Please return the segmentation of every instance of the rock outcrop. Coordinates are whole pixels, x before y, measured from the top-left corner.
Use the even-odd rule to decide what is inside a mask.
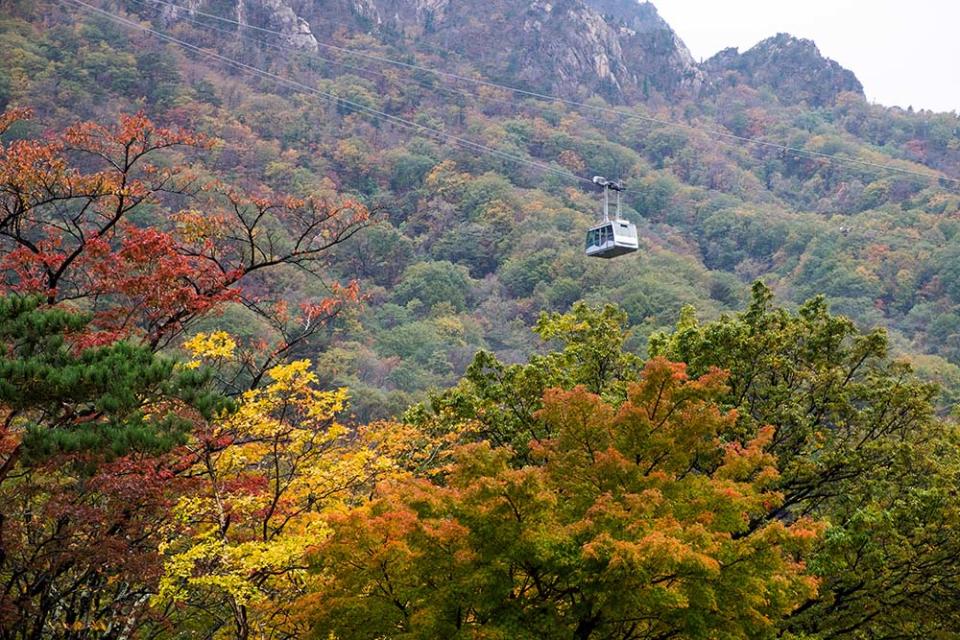
[[[622,49],[627,65],[638,82],[645,98],[652,89],[668,96],[681,92],[696,92],[703,83],[704,76],[687,47],[666,21],[660,16],[652,3],[633,0],[585,0],[587,4],[602,14],[607,22],[618,29]]]
[[[393,41],[399,35],[416,41],[423,50],[443,50],[461,55],[491,79],[568,97],[584,98],[597,93],[615,102],[643,100],[655,92],[670,97],[680,92],[694,93],[704,79],[685,46],[650,3],[631,0],[460,0],[453,5],[449,0],[176,0],[184,9],[164,8],[161,15],[166,22],[201,11],[218,13],[242,23],[282,32],[287,43],[308,50],[317,49],[317,39],[345,26]]]
[[[227,3],[221,2],[214,3],[209,0],[180,0],[175,7],[168,4],[157,5],[160,19],[168,24],[185,16],[192,18],[196,16],[198,12],[211,13],[233,20],[240,24],[269,29],[283,34],[281,38],[284,44],[310,51],[318,51],[318,42],[312,31],[309,23],[295,11],[289,0],[231,0]]]
[[[710,95],[737,83],[770,90],[782,104],[831,105],[841,92],[864,92],[854,74],[822,55],[813,42],[782,34],[764,41],[744,53],[728,48],[698,66],[682,41],[651,3],[634,0],[423,0],[178,0],[182,10],[166,6],[160,15],[168,22],[200,10],[226,13],[236,21],[281,32],[287,43],[313,52],[319,41],[343,29],[366,33],[399,46],[404,39],[413,49],[458,55],[491,80],[578,100],[598,94],[613,102],[639,102],[658,95],[668,99]]]
[[[863,95],[863,87],[854,74],[836,62],[823,56],[813,41],[794,37],[788,34],[782,33],[765,40],[743,53],[734,48],[725,49],[703,63],[702,68],[708,80],[706,90],[714,91],[731,84],[742,83],[755,88],[769,87],[783,104],[794,104],[805,103],[814,108],[833,104],[840,93],[851,92]]]
[[[650,3],[633,0],[534,0],[527,2],[512,0],[462,0],[453,8],[448,6],[448,0],[377,0],[392,10],[397,5],[417,6],[416,15],[396,11],[387,15],[429,20],[429,29],[419,36],[480,62],[489,76],[521,83],[528,87],[570,97],[598,93],[614,101],[630,101],[647,98],[653,91],[671,97],[681,92],[694,93],[702,83],[702,75],[684,44]]]

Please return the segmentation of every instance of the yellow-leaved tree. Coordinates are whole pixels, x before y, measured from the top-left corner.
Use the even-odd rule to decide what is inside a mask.
[[[400,471],[387,451],[395,451],[390,423],[359,430],[351,430],[336,420],[347,400],[347,390],[320,391],[309,360],[300,360],[270,368],[266,384],[241,395],[235,411],[214,421],[188,445],[188,476],[194,479],[193,489],[177,499],[166,543],[160,548],[164,559],[164,574],[155,604],[182,628],[218,629],[213,637],[274,638],[299,636],[298,618],[292,604],[311,588],[305,555],[329,535],[323,515],[352,503],[380,477]],[[185,366],[222,365],[231,359],[236,345],[228,334],[200,334],[185,344],[195,358]]]

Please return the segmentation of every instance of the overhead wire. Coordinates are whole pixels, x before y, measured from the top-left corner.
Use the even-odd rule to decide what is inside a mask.
[[[453,142],[463,147],[553,174],[570,180],[593,184],[590,179],[556,167],[517,156],[486,145],[392,115],[342,97],[334,93],[325,91],[236,60],[169,35],[80,0],[67,0],[87,10],[94,12],[115,22],[153,35],[161,39],[201,55],[215,59],[239,69],[293,88],[317,95],[337,104],[344,104],[375,119]],[[883,235],[916,240],[915,235],[900,233],[889,230]],[[952,178],[917,172],[920,176],[952,181]],[[381,72],[362,67],[354,68],[384,76]],[[841,224],[839,231],[845,236],[851,231]],[[737,147],[732,142],[717,140],[725,146]],[[132,0],[136,2],[161,2],[161,0]],[[319,58],[333,64],[342,64],[337,61]],[[898,170],[899,168],[875,165]],[[350,49],[345,52],[354,53]],[[475,98],[472,94],[464,94]]]
[[[314,51],[306,50],[298,46],[273,42],[251,36],[245,32],[246,25],[241,24],[239,29],[228,29],[216,27],[208,22],[181,15],[177,20],[186,22],[206,33],[213,32],[229,36],[247,38],[258,45],[277,50],[289,52],[311,60],[316,60],[360,73],[366,73],[381,77],[392,83],[405,82],[416,84],[431,92],[444,92],[450,95],[456,95],[482,102],[506,105],[515,109],[518,105],[514,102],[478,95],[448,86],[425,82],[412,77],[400,78],[376,69],[354,65],[322,56]],[[577,115],[588,122],[605,126],[610,122],[600,118],[578,113]],[[743,150],[742,145],[730,141],[714,139],[714,143],[732,149]],[[512,135],[529,143],[529,136],[520,131],[511,131]],[[144,7],[155,0],[127,0]]]
[[[742,143],[755,145],[844,165],[866,167],[960,185],[960,179],[932,172],[919,171],[896,166],[816,151],[736,134],[726,131],[634,113],[615,108],[597,105],[503,84],[381,56],[362,52],[314,39],[318,47],[379,62],[435,75],[444,78],[502,90],[537,99],[563,104],[580,109],[588,109],[598,112],[657,125],[701,133]],[[200,10],[191,10],[166,0],[142,0],[157,5],[163,5],[240,27],[288,38],[289,33],[249,24]]]
[[[306,57],[360,72],[368,73],[382,77],[392,82],[397,82],[396,78],[385,73],[368,67],[362,67],[324,57],[312,51],[305,51],[299,47],[270,42],[260,39],[254,39],[255,43],[281,51],[289,51]],[[486,96],[482,97],[461,90],[420,81],[415,78],[404,79],[432,91],[441,90],[449,93],[479,100],[512,106],[517,106],[514,102],[490,98]],[[186,21],[201,29],[227,35],[238,35],[236,31],[219,28],[189,17],[179,17],[178,21]],[[581,114],[577,114],[588,121],[606,125],[606,121]],[[737,150],[742,147],[723,141],[715,141],[721,144]],[[128,0],[140,5],[144,5],[153,0]],[[526,139],[526,136],[518,132],[513,132],[521,139]]]
[[[369,67],[364,67],[322,56],[316,52],[306,50],[301,47],[272,42],[259,38],[254,38],[230,29],[220,28],[194,18],[184,17],[176,20],[187,22],[204,31],[211,31],[226,35],[244,37],[259,45],[280,51],[287,51],[312,60],[316,60],[361,73],[366,73],[378,76],[390,81],[398,80],[389,74]],[[487,97],[481,98],[475,94],[448,86],[431,83],[411,77],[406,77],[403,81],[415,84],[430,91],[443,91],[447,93],[504,105],[516,108],[516,102]],[[128,1],[145,7],[151,0],[128,0]]]
[[[507,100],[487,96],[483,96],[446,85],[427,82],[413,77],[405,77],[401,79],[379,70],[352,64],[319,55],[317,52],[305,50],[301,47],[268,41],[260,38],[252,37],[239,31],[215,27],[209,23],[188,17],[179,17],[178,21],[184,21],[206,32],[212,31],[221,34],[247,38],[259,45],[280,51],[290,52],[307,59],[316,60],[360,73],[368,73],[382,78],[392,83],[412,83],[432,92],[443,92],[453,96],[460,96],[481,103],[492,103],[506,106],[515,113],[519,113],[517,101]],[[595,116],[578,113],[577,115],[584,120],[593,124],[606,126],[608,121]],[[531,142],[530,136],[522,132],[514,130],[510,134],[527,142]],[[152,0],[127,0],[144,7]]]
[[[150,33],[164,40],[178,45],[200,54],[219,60],[241,69],[295,88],[313,93],[366,113],[372,117],[423,133],[448,139],[462,146],[545,171],[567,178],[588,183],[589,179],[551,166],[529,160],[438,130],[391,115],[348,100],[339,96],[246,64],[186,42],[86,3],[81,0],[69,0],[75,3],[128,26]],[[362,67],[353,68],[388,77],[380,72]],[[729,141],[717,140],[718,143],[734,148],[739,148]],[[341,64],[341,62],[318,58],[333,64]],[[472,97],[477,96],[450,89],[455,92]],[[843,236],[849,232],[841,225]],[[290,46],[290,49],[305,53],[298,49]],[[423,85],[427,88],[435,88],[431,85]],[[159,0],[144,0],[152,3]],[[890,235],[900,236],[902,234],[894,233]],[[214,30],[223,33],[221,29]]]
[[[373,108],[338,95],[236,60],[169,35],[95,6],[81,0],[66,0],[89,11],[94,12],[116,23],[142,31],[203,56],[214,59],[242,70],[274,81],[292,88],[314,94],[340,105],[344,105],[378,120],[385,121],[420,133],[447,140],[466,148],[543,171],[576,182],[592,183],[591,179],[560,168],[518,156],[475,141],[405,119]]]

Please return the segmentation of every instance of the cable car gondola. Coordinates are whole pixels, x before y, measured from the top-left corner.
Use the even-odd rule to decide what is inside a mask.
[[[608,180],[600,176],[595,176],[592,182],[604,188],[604,208],[603,221],[589,229],[586,236],[585,251],[587,256],[607,259],[638,251],[639,247],[637,230],[635,224],[620,218],[620,192],[624,189],[620,184]],[[609,191],[615,191],[617,195],[617,205],[615,218],[611,220],[609,216]]]

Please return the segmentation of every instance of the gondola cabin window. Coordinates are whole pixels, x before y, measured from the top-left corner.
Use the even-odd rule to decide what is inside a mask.
[[[612,182],[600,176],[595,176],[592,182],[604,188],[604,200],[603,219],[601,223],[589,229],[586,236],[585,247],[586,255],[592,257],[611,258],[633,252],[638,251],[639,247],[636,226],[620,217],[620,193],[624,188],[618,183]],[[615,216],[611,221],[609,213],[609,191],[614,191],[617,195]]]
[[[613,227],[609,224],[603,227],[590,230],[587,235],[586,246],[588,250],[592,247],[602,247],[607,244],[614,241]]]
[[[618,219],[595,226],[588,231],[586,236],[585,251],[589,257],[611,258],[637,251],[639,247],[636,226],[628,221]]]

